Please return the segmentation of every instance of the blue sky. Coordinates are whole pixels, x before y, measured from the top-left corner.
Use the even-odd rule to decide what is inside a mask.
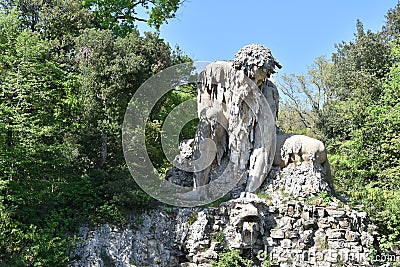
[[[234,55],[242,46],[252,43],[260,43],[270,48],[273,54],[284,67],[279,73],[306,73],[307,66],[311,65],[316,57],[323,55],[329,56],[335,51],[334,44],[352,40],[356,31],[356,20],[360,19],[363,23],[365,29],[370,29],[375,32],[380,30],[385,21],[385,15],[389,9],[395,7],[397,0],[308,0],[301,1],[291,0],[240,0],[187,0],[178,11],[177,17],[161,27],[161,36],[172,46],[178,44],[183,51],[195,60],[208,61],[232,59]],[[146,29],[141,25],[140,30]]]

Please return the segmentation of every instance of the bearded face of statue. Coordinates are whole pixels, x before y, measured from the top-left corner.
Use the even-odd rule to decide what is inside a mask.
[[[269,74],[268,71],[263,68],[255,66],[253,66],[254,79],[257,86],[261,86],[262,85],[264,80],[268,75]]]
[[[242,70],[249,78],[254,80],[258,86],[261,86],[265,78],[269,78],[271,74],[276,73],[275,68],[280,68],[282,67],[278,61],[272,56],[270,49],[262,45],[256,44],[251,44],[242,48],[237,52],[233,61],[233,66],[238,70]]]

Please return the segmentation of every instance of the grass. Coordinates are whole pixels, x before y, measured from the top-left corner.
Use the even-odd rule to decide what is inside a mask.
[[[190,226],[191,225],[197,220],[198,214],[197,212],[193,212],[189,218],[187,222]]]

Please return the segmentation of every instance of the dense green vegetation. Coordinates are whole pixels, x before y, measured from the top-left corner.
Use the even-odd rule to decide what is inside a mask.
[[[357,22],[357,30],[354,41],[340,43],[331,58],[319,57],[306,76],[296,75],[283,76],[280,80],[281,91],[287,96],[278,123],[283,131],[310,134],[324,141],[328,146],[329,157],[334,174],[336,190],[341,195],[345,195],[354,203],[362,204],[384,236],[380,239],[382,247],[399,249],[400,243],[400,115],[400,34],[400,4],[388,11],[387,20],[380,32],[365,31],[361,22]]]
[[[155,33],[141,36],[135,27],[137,22],[145,21],[156,28],[174,16],[181,2],[174,0],[135,1],[117,0],[98,1],[62,0],[0,1],[0,266],[66,266],[69,249],[74,245],[76,228],[80,223],[124,222],[130,212],[147,207],[154,201],[140,190],[130,175],[124,161],[121,144],[121,127],[127,103],[138,87],[155,73],[174,64],[189,61],[179,50],[174,50]],[[281,108],[279,123],[283,131],[305,133],[323,140],[328,144],[337,192],[363,205],[384,235],[381,240],[382,248],[394,248],[400,246],[400,62],[400,4],[387,13],[387,21],[379,33],[366,32],[359,21],[355,40],[337,45],[337,51],[331,58],[319,57],[306,75],[288,75],[281,78],[281,89],[289,96]],[[171,92],[157,104],[147,124],[147,145],[150,156],[159,171],[165,171],[169,165],[163,154],[159,140],[162,124],[167,114],[178,104],[194,96],[194,87],[188,86]],[[247,264],[236,251],[227,251],[214,266],[238,266]],[[182,138],[192,135],[197,121],[192,121],[182,132]],[[140,10],[147,12],[148,17],[136,17]]]
[[[219,255],[218,261],[212,263],[212,267],[245,267],[252,266],[252,262],[251,260],[247,260],[241,257],[240,254],[239,250],[227,250],[220,254]]]
[[[136,30],[134,18],[127,19],[127,24],[99,23],[99,14],[93,11],[92,4],[118,8],[125,2],[151,10],[149,23],[157,27],[173,16],[180,1],[87,1],[83,4],[78,0],[46,1],[1,1],[0,8],[0,211],[0,266],[64,266],[68,261],[68,251],[73,245],[76,226],[82,223],[96,223],[110,220],[123,223],[130,211],[147,207],[153,200],[139,189],[126,168],[121,145],[121,130],[124,113],[128,102],[137,88],[147,79],[164,68],[188,60],[179,50],[173,51],[156,33],[143,36]],[[172,93],[164,100],[172,107],[191,95],[192,91],[182,93]],[[164,118],[166,110],[162,109],[154,112],[154,120],[149,121],[149,125],[155,125],[158,118]],[[159,152],[155,150],[149,155],[162,165],[164,158],[157,159]],[[107,19],[111,21],[117,13],[109,11]],[[107,12],[102,7],[96,11]]]

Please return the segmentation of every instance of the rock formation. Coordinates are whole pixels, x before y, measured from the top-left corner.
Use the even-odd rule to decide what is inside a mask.
[[[242,257],[253,261],[254,266],[298,266],[372,266],[370,260],[376,244],[376,227],[370,224],[366,213],[352,209],[346,204],[337,199],[324,196],[302,198],[276,191],[274,193],[260,194],[260,197],[234,199],[209,208],[171,208],[159,207],[132,218],[130,226],[123,228],[110,225],[103,225],[90,229],[82,226],[80,237],[84,240],[72,254],[71,266],[97,266],[142,267],[147,266],[180,267],[210,267],[226,249],[237,249]]]

